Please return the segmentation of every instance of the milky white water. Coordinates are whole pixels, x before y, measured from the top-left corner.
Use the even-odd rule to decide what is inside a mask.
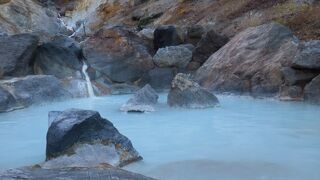
[[[45,157],[45,137],[47,129],[47,113],[51,110],[63,110],[69,108],[80,108],[97,110],[104,117],[112,121],[119,131],[131,139],[135,147],[145,159],[143,161],[127,166],[126,169],[161,179],[188,180],[206,179],[233,180],[320,180],[320,106],[316,106],[299,103],[280,102],[275,100],[256,100],[248,97],[226,96],[219,96],[221,107],[212,109],[198,110],[170,109],[165,104],[165,94],[160,97],[160,104],[156,106],[157,112],[146,114],[127,114],[120,112],[119,107],[131,96],[112,96],[100,98],[82,99],[30,107],[30,108],[8,113],[0,114],[0,168],[10,168],[33,164],[43,161]]]

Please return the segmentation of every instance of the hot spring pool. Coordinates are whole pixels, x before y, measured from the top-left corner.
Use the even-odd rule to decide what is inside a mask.
[[[157,112],[145,114],[126,114],[119,111],[119,107],[131,96],[126,95],[87,99],[78,99],[69,101],[46,104],[8,113],[0,114],[0,168],[12,168],[39,163],[45,159],[45,139],[48,126],[47,117],[48,111],[55,110],[63,110],[70,108],[92,109],[100,112],[103,117],[113,122],[120,132],[130,138],[134,146],[144,158],[143,161],[127,166],[126,169],[160,179],[184,180],[195,179],[260,180],[320,180],[320,106],[316,106],[299,103],[280,102],[275,100],[233,96],[219,96],[221,107],[210,109],[189,110],[185,109],[171,109],[166,106],[166,94],[161,94],[160,103],[156,106]]]

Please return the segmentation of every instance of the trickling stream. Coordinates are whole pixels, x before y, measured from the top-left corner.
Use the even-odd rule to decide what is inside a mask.
[[[89,76],[87,72],[88,66],[84,60],[83,63],[82,71],[85,77],[87,88],[89,97],[93,97],[95,96],[92,84]]]
[[[113,96],[84,99],[78,99],[32,107],[8,113],[0,114],[0,168],[8,168],[34,164],[43,161],[45,157],[46,132],[48,127],[48,111],[55,110],[63,110],[70,108],[92,109],[100,112],[102,116],[112,121],[119,131],[131,139],[134,146],[144,158],[144,160],[124,167],[129,170],[153,177],[166,180],[192,180],[196,179],[207,180],[217,179],[234,180],[320,180],[320,107],[301,103],[280,102],[275,100],[265,99],[253,99],[248,97],[228,96],[219,96],[221,107],[210,109],[173,109],[166,106],[166,94],[161,94],[160,102],[156,107],[156,112],[144,114],[127,114],[119,111],[120,106],[128,100],[132,95]]]

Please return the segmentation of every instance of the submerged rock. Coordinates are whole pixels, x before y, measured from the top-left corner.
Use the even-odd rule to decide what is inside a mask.
[[[189,75],[180,73],[176,75],[176,76],[172,82],[172,84],[170,92],[169,91],[167,102],[169,106],[174,107],[195,108],[205,108],[218,106],[219,102],[216,96],[202,88],[199,84],[192,80]]]
[[[191,60],[192,58],[192,52],[191,48],[188,47],[193,45],[180,45],[178,46],[170,46],[158,49],[158,50],[154,57],[153,58],[154,63],[159,67],[170,67],[185,68]]]
[[[79,44],[72,39],[66,36],[56,36],[52,41],[44,44],[38,47],[35,59],[34,65],[34,69],[35,73],[39,74],[54,75],[59,78],[74,77],[80,74],[82,66],[82,61],[81,63],[82,56],[82,52],[80,48]]]
[[[149,178],[142,175],[115,168],[106,166],[102,166],[93,168],[67,168],[49,169],[45,169],[34,167],[28,167],[16,169],[11,169],[1,172],[0,173],[0,179],[5,180],[27,179],[34,180],[52,179],[57,180],[63,179],[66,180],[89,180],[87,179],[94,180],[113,180],[118,179],[129,180],[152,180],[152,178]]]
[[[126,104],[123,105],[120,109],[121,111],[130,112],[148,112],[155,111],[153,105],[157,103],[159,97],[155,91],[149,84],[148,84],[143,87],[143,88],[136,92],[134,96],[130,99],[128,100]]]
[[[111,122],[101,117],[99,113],[95,111],[75,109],[70,109],[62,112],[54,112],[49,114],[49,120],[52,121],[47,134],[46,159],[47,161],[41,166],[45,168],[70,167],[95,167],[102,163],[106,163],[115,166],[123,166],[132,162],[142,159],[142,158],[134,148],[128,138],[118,132]]]
[[[195,78],[201,85],[212,90],[223,92],[250,93],[257,96],[273,96],[279,93],[280,88],[283,83],[283,75],[281,71],[282,67],[290,66],[297,50],[299,41],[288,28],[276,23],[272,23],[250,28],[238,34],[224,46],[210,57],[196,73]]]
[[[18,34],[20,35],[6,36],[0,36],[0,80],[2,75],[5,76],[22,76],[33,73],[30,66],[31,62],[39,41],[38,37],[30,34]]]
[[[69,98],[72,96],[63,88],[61,83],[56,77],[47,75],[31,75],[24,77],[20,78],[16,78],[5,80],[0,81],[0,87],[2,87],[12,94],[16,101],[23,107],[26,107],[38,103],[54,101]]]

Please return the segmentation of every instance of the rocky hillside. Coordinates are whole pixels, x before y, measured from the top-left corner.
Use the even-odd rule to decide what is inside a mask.
[[[221,92],[229,92],[259,96],[275,96],[285,100],[305,100],[316,103],[320,102],[319,86],[320,62],[320,2],[316,0],[184,0],[177,1],[165,0],[9,0],[1,0],[0,5],[0,79],[0,111],[7,111],[25,107],[43,100],[82,97],[92,94],[88,89],[92,89],[96,95],[131,93],[148,84],[157,90],[169,89],[175,75],[179,73],[188,73],[204,87],[212,91]],[[50,78],[56,91],[44,84]]]

